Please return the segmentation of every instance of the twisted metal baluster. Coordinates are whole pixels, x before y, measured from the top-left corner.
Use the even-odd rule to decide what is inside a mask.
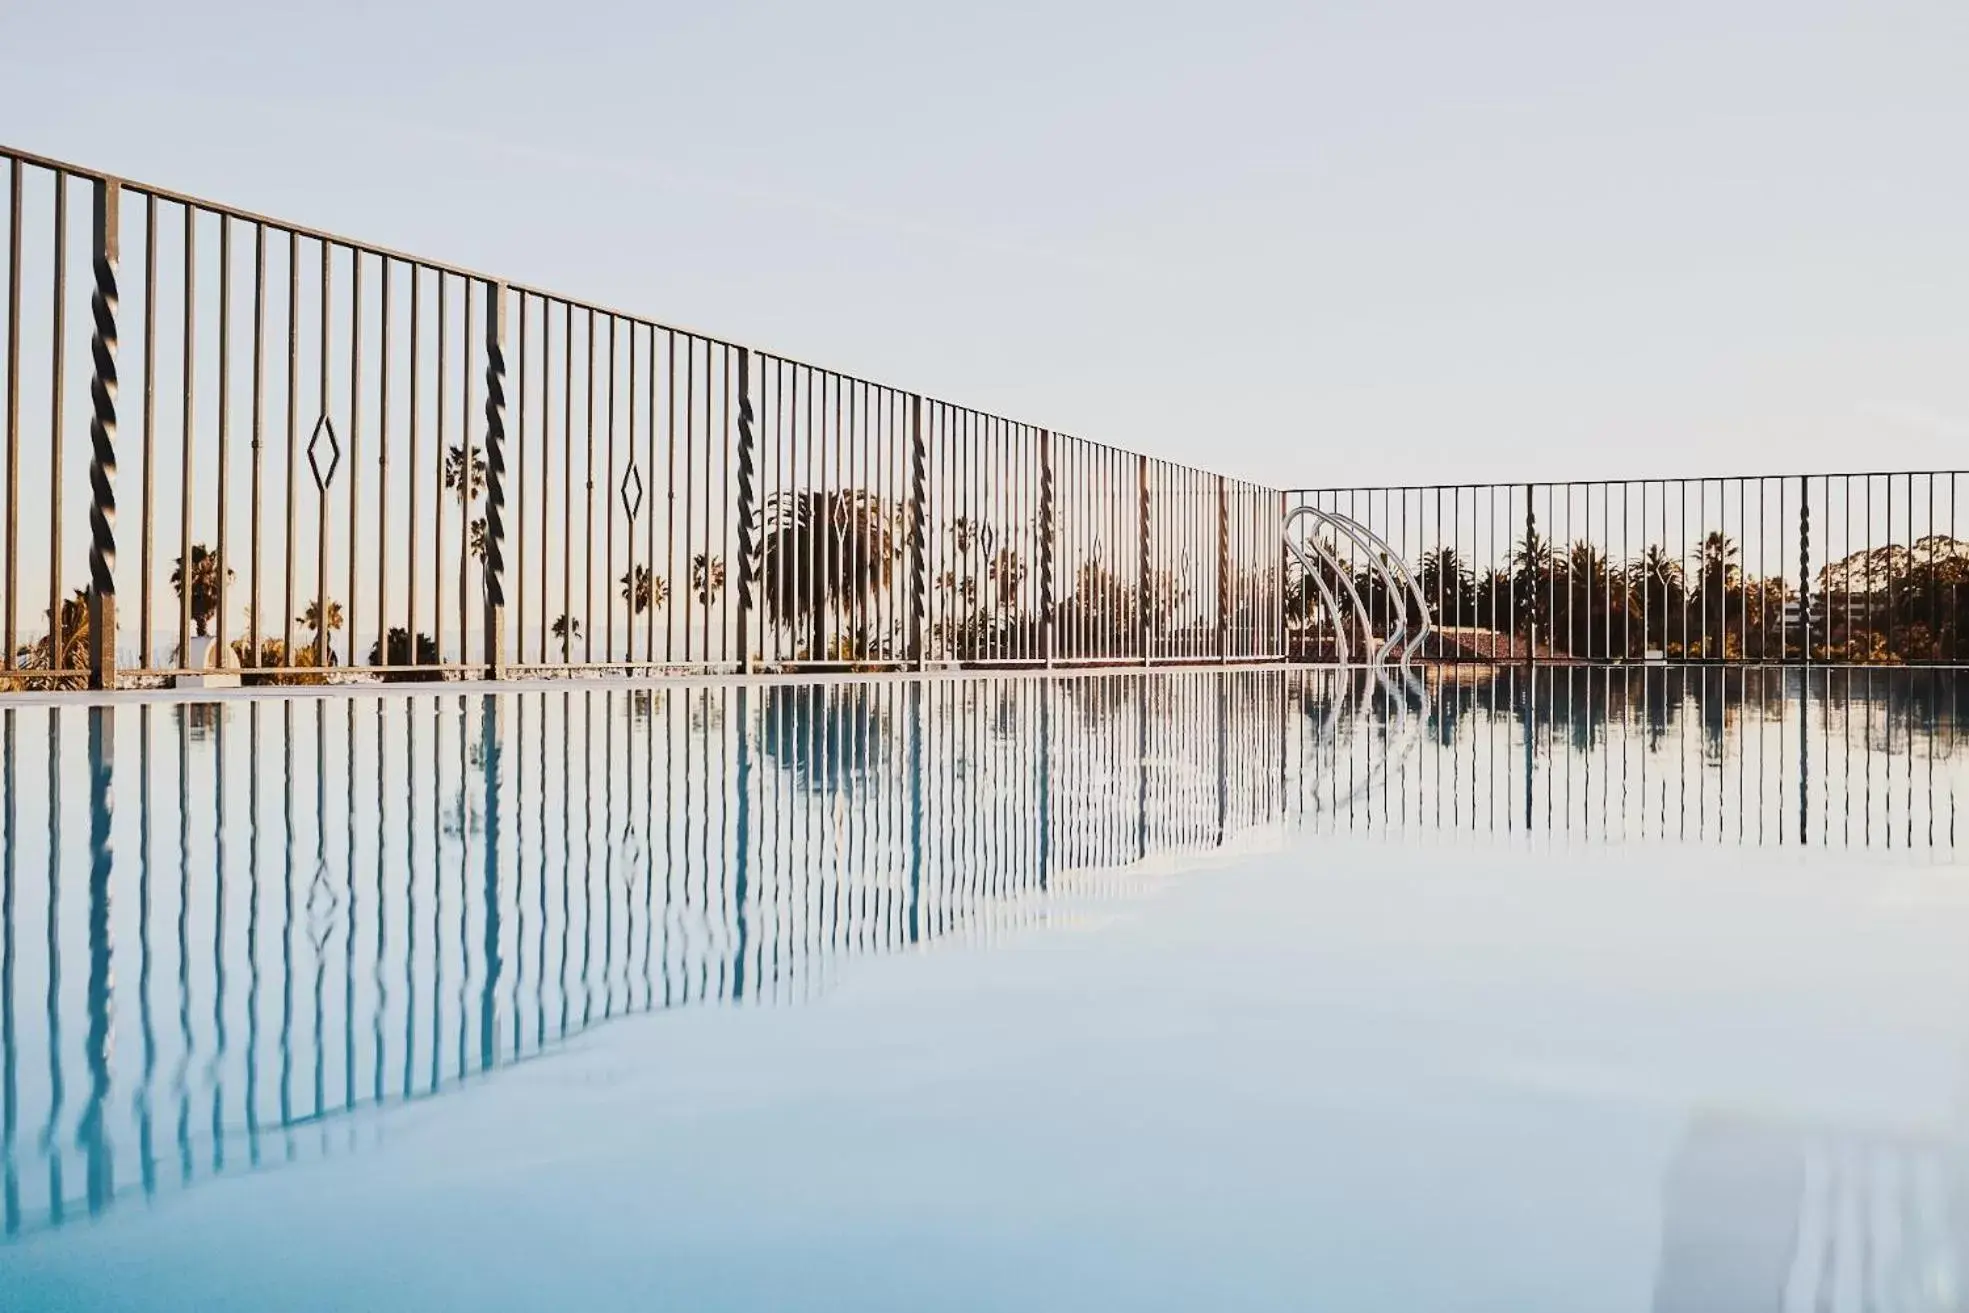
[[[1810,614],[1810,534],[1809,477],[1801,479],[1799,578],[1800,582],[1799,597],[1802,640],[1801,653],[1803,660],[1809,665],[1811,655],[1810,648],[1811,629]]]
[[[1042,658],[1049,666],[1055,658],[1054,605],[1056,583],[1054,551],[1055,521],[1055,479],[1053,466],[1051,432],[1042,429],[1039,434],[1041,465],[1039,539],[1040,557],[1040,613]]]
[[[504,635],[505,604],[504,573],[505,506],[506,360],[504,352],[507,287],[503,284],[488,285],[486,329],[485,403],[487,484],[485,564],[485,663],[491,678],[503,675],[505,646]]]
[[[1218,490],[1218,654],[1220,661],[1228,660],[1231,607],[1231,581],[1228,491],[1225,477],[1220,474],[1217,478]]]
[[[926,447],[922,429],[922,396],[912,396],[911,476],[909,537],[911,609],[911,648],[918,670],[923,669],[926,653],[924,626],[926,611],[926,553],[925,530],[927,483]],[[1047,465],[1042,490],[1042,625],[1050,632],[1050,529],[1051,496],[1050,469]]]
[[[96,182],[93,208],[94,288],[91,304],[94,327],[91,345],[93,359],[90,480],[92,495],[90,514],[90,685],[97,689],[111,687],[115,684],[115,501],[116,453],[117,333],[120,185],[112,179]]]
[[[750,398],[750,350],[737,348],[737,380],[738,470],[737,475],[738,561],[738,635],[741,669],[748,674],[752,669],[750,622],[753,605],[753,557],[754,553],[753,520],[755,502],[753,409]]]
[[[1139,486],[1138,507],[1138,545],[1140,580],[1140,617],[1138,626],[1142,661],[1145,667],[1151,662],[1151,632],[1154,598],[1154,575],[1151,565],[1151,514],[1150,465],[1147,457],[1139,457],[1138,482]]]

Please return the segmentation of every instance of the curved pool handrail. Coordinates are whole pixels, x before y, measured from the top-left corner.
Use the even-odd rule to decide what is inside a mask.
[[[1402,663],[1407,664],[1417,648],[1435,628],[1428,605],[1427,595],[1402,557],[1379,535],[1357,520],[1338,512],[1322,512],[1326,517],[1349,526],[1365,537],[1379,550],[1384,576],[1392,576],[1390,582],[1397,582],[1397,591],[1405,590],[1416,604],[1421,621],[1415,635],[1403,650]]]
[[[1307,559],[1305,549],[1291,538],[1290,529],[1301,511],[1317,516],[1324,515],[1317,508],[1300,507],[1286,516],[1282,529],[1282,538],[1315,580],[1328,602],[1343,652],[1342,664],[1346,664],[1344,633],[1345,620],[1323,578]],[[1352,575],[1318,538],[1311,538],[1310,545],[1331,568],[1353,601],[1364,634],[1371,639],[1373,633],[1371,615],[1353,582]],[[1370,665],[1384,658],[1386,650],[1378,650],[1370,659]]]
[[[1336,641],[1341,665],[1349,664],[1350,653],[1346,635],[1345,618],[1329,585],[1304,548],[1287,537],[1284,544],[1298,561],[1319,592],[1330,619],[1334,625]]]
[[[1280,532],[1287,545],[1306,567],[1306,557],[1291,533],[1299,519],[1311,517],[1345,535],[1352,545],[1363,550],[1370,566],[1392,597],[1407,594],[1418,606],[1421,622],[1414,636],[1405,642],[1407,606],[1403,604],[1393,626],[1369,660],[1372,665],[1383,664],[1399,647],[1401,664],[1406,667],[1433,629],[1425,594],[1406,565],[1384,539],[1351,517],[1304,503],[1285,514]],[[1364,627],[1372,635],[1371,617],[1352,581],[1352,574],[1313,537],[1312,543],[1339,575],[1359,609]]]

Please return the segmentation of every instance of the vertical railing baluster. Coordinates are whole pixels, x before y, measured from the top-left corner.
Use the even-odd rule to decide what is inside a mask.
[[[218,565],[213,583],[215,606],[211,665],[222,669],[230,664],[227,644],[228,578],[230,571],[229,506],[230,388],[231,270],[231,218],[222,211],[215,216],[218,224],[218,264],[217,415],[215,460],[217,495],[217,528],[214,544]]]
[[[473,418],[473,367],[470,341],[477,280],[462,276],[462,301],[459,339],[461,400],[460,415],[460,441],[462,452],[459,489],[460,544],[457,610],[461,664],[471,665],[469,638],[471,563],[475,554],[480,556],[479,575],[482,607],[487,605],[486,562],[481,551],[474,553],[472,510],[477,492],[474,486],[477,471],[485,464]]]
[[[515,520],[516,536],[513,607],[518,635],[515,645],[515,656],[524,665],[526,658],[524,636],[526,625],[526,580],[527,550],[525,544],[528,494],[531,486],[527,473],[527,429],[528,323],[526,294],[522,292],[519,297],[516,354],[517,391],[516,446],[515,464],[516,470]]]
[[[145,200],[142,439],[142,480],[141,489],[138,666],[147,670],[153,666],[152,636],[153,630],[152,590],[155,537],[154,500],[156,474],[154,437],[156,380],[156,196],[146,193]],[[9,652],[13,641],[9,634]]]
[[[294,666],[295,578],[297,517],[298,431],[299,416],[298,398],[299,236],[291,229],[288,234],[287,281],[287,309],[286,428],[284,510],[285,531],[283,571],[282,665]],[[151,535],[146,517],[146,542]],[[148,487],[150,476],[147,468],[146,481]]]
[[[911,457],[909,523],[910,583],[910,615],[909,648],[911,659],[918,671],[924,670],[926,662],[925,618],[927,604],[926,587],[926,536],[927,456],[922,414],[923,398],[917,394],[910,394]],[[1049,469],[1043,497],[1042,590],[1050,588],[1051,551],[1050,543],[1051,487]],[[1049,658],[1051,651],[1051,616],[1043,609],[1044,640]]]
[[[433,637],[438,649],[439,663],[444,664],[445,585],[446,563],[444,539],[445,505],[448,499],[446,483],[449,454],[447,435],[449,348],[449,273],[439,269],[433,271],[436,290],[434,354],[435,368],[433,384],[434,410],[434,436],[432,506],[432,547]],[[463,665],[469,658],[463,632],[459,634],[458,664]],[[470,477],[466,470],[460,477]],[[463,420],[469,426],[470,416]]]
[[[604,661],[611,664],[617,661],[615,638],[617,611],[613,594],[616,532],[614,515],[606,511],[608,489],[616,474],[616,420],[618,345],[616,336],[620,317],[610,313],[607,323],[606,347],[607,355],[607,393],[605,405],[604,535],[605,545],[602,601],[603,605]]]
[[[1810,477],[1804,475],[1800,480],[1801,488],[1799,528],[1799,602],[1801,631],[1803,636],[1801,644],[1801,660],[1808,667],[1811,661],[1811,650],[1810,507]]]
[[[4,629],[5,652],[0,656],[9,670],[18,663],[18,599],[20,595],[19,548],[20,464],[19,388],[23,203],[23,165],[17,157],[9,163],[9,232],[7,263],[7,348],[4,411],[7,483],[5,522],[7,566]]]
[[[263,502],[264,372],[265,290],[265,224],[254,223],[254,289],[252,341],[250,447],[251,454],[250,567],[251,573],[248,612],[246,665],[257,666],[261,663],[262,641],[261,627]]]
[[[1217,478],[1217,660],[1224,661],[1231,659],[1231,490],[1222,473]]]
[[[62,609],[61,557],[63,530],[64,402],[66,325],[67,203],[69,176],[64,170],[54,171],[54,217],[50,356],[49,463],[51,500],[50,505],[48,572],[49,671],[59,671],[68,668]]]
[[[120,262],[120,186],[115,179],[98,179],[94,183],[92,229],[94,292],[92,298],[93,334],[91,348],[93,361],[90,482],[92,499],[90,519],[90,687],[97,689],[113,688],[116,682],[115,482],[117,470],[116,437],[118,267]]]
[[[389,645],[390,615],[388,601],[389,542],[391,529],[389,476],[392,297],[392,257],[382,256],[379,273],[378,464],[377,571],[375,664],[386,665],[394,663]],[[406,635],[406,651],[414,651],[414,635]]]
[[[407,664],[423,665],[423,654],[418,643],[419,511],[419,464],[417,455],[420,412],[421,374],[419,350],[422,269],[413,262],[408,267],[409,289],[407,349],[406,500],[406,577],[405,626],[408,648]],[[439,627],[434,623],[432,659],[441,662],[441,649],[436,648],[436,637]]]
[[[1139,601],[1138,630],[1141,662],[1145,668],[1151,663],[1153,630],[1151,620],[1155,602],[1155,563],[1151,555],[1152,543],[1151,466],[1147,455],[1137,457],[1137,552],[1141,590]]]
[[[753,555],[754,551],[753,518],[755,506],[754,468],[754,411],[750,394],[750,350],[736,347],[737,487],[737,610],[736,633],[741,671],[751,673],[753,667],[750,635],[753,604]],[[747,732],[741,715],[739,732],[742,741]]]
[[[348,456],[349,465],[347,595],[344,610],[344,623],[348,646],[348,664],[357,665],[361,655],[356,644],[360,597],[360,551],[364,535],[360,517],[361,507],[360,492],[362,417],[364,411],[362,389],[363,326],[363,251],[356,246],[349,249],[351,306],[349,367]],[[380,537],[384,521],[379,514],[375,531]],[[384,626],[379,625],[378,638],[382,640]]]
[[[195,391],[194,386],[196,271],[196,211],[188,202],[183,207],[183,291],[181,351],[180,478],[178,589],[179,594],[178,643],[175,665],[180,669],[189,669],[194,569],[192,520],[193,516]]]
[[[330,416],[331,402],[330,350],[332,290],[331,286],[332,252],[328,241],[320,240],[319,373],[318,398],[321,412],[309,444],[309,460],[317,486],[317,528],[316,597],[314,603],[314,658],[317,669],[325,669],[330,663],[329,633],[330,625],[330,602],[328,596],[330,533],[330,486],[340,460],[340,448]],[[319,443],[324,436],[328,440],[330,456],[326,469],[319,462]]]
[[[1524,562],[1528,569],[1536,569],[1535,541],[1536,523],[1533,485],[1527,483],[1525,487],[1526,501],[1524,526],[1525,530],[1523,549]],[[1526,583],[1531,592],[1527,607],[1528,611],[1526,631],[1527,636],[1523,663],[1528,667],[1536,665],[1537,617],[1536,598],[1537,581],[1535,577],[1528,577]],[[1512,568],[1509,576],[1511,583],[1511,621],[1514,628],[1517,620],[1515,590],[1518,571]]]
[[[1041,429],[1038,433],[1040,465],[1040,497],[1038,526],[1040,566],[1039,595],[1039,655],[1046,666],[1051,667],[1055,660],[1054,618],[1056,590],[1055,534],[1056,490],[1051,430]]]
[[[506,497],[505,410],[507,285],[493,282],[487,286],[485,333],[486,366],[485,447],[488,475],[484,573],[485,603],[484,661],[489,679],[502,678],[505,665],[505,509]]]

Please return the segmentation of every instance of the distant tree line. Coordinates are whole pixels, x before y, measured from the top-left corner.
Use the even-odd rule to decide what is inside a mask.
[[[1323,545],[1344,569],[1315,553],[1316,572],[1348,610],[1352,605],[1343,585],[1352,583],[1377,632],[1388,632],[1399,618],[1413,627],[1423,609],[1439,628],[1487,630],[1534,643],[1540,652],[1586,660],[1637,659],[1652,651],[1681,660],[1798,660],[1868,663],[1951,660],[1969,658],[1969,544],[1940,534],[1864,551],[1827,564],[1816,572],[1807,606],[1794,583],[1779,575],[1756,577],[1741,568],[1738,544],[1720,530],[1705,532],[1686,556],[1654,543],[1626,562],[1610,562],[1602,548],[1583,539],[1562,550],[1533,529],[1515,543],[1507,561],[1487,569],[1475,567],[1452,546],[1438,546],[1422,554],[1414,573],[1424,599],[1394,593],[1373,563]],[[1287,587],[1287,623],[1303,632],[1315,629],[1324,610],[1316,577],[1301,570]]]

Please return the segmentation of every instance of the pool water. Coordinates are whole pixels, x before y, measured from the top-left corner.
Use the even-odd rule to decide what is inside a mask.
[[[13,702],[0,711],[0,1167],[0,1309],[1060,1309],[1931,1310],[1969,1308],[1969,893],[1956,852],[1957,797],[1969,804],[1969,681],[1950,671],[1575,671],[1400,681],[1285,670],[396,691],[220,701]]]

